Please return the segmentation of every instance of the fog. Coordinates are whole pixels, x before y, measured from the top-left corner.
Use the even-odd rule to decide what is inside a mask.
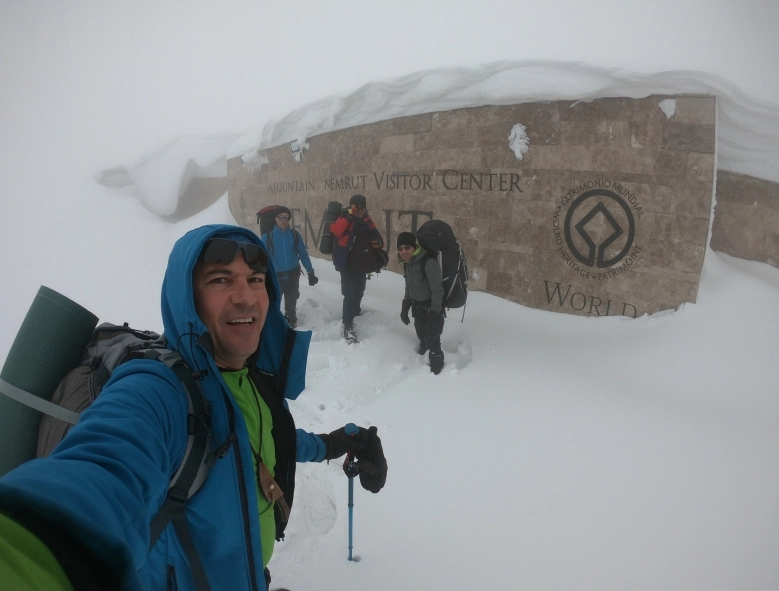
[[[580,318],[529,309],[487,294],[471,293],[464,324],[455,312],[441,337],[449,365],[436,377],[413,352],[414,336],[397,318],[403,280],[388,271],[369,283],[359,328],[363,342],[350,348],[340,338],[338,278],[328,261],[314,260],[320,284],[301,288],[301,328],[314,330],[306,391],[292,407],[300,427],[323,433],[351,421],[379,426],[390,466],[387,488],[376,496],[357,490],[355,543],[361,564],[346,562],[346,482],[337,464],[301,468],[290,535],[271,561],[275,582],[297,589],[730,588],[777,588],[776,557],[779,546],[776,473],[779,370],[772,360],[779,331],[776,313],[779,273],[772,267],[709,252],[697,304],[637,320]],[[76,300],[106,321],[159,330],[159,289],[170,246],[181,233],[197,224],[230,218],[225,199],[193,219],[172,225],[155,216],[134,197],[99,185],[93,177],[105,168],[134,165],[185,135],[240,135],[311,101],[352,91],[366,83],[426,69],[509,60],[555,60],[648,73],[680,70],[718,76],[755,100],[779,106],[777,2],[634,1],[548,2],[282,2],[136,1],[126,3],[0,0],[0,257],[4,277],[0,281],[0,359],[4,359],[38,287],[43,283]]]

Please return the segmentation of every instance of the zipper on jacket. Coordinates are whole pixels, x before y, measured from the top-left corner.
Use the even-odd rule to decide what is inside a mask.
[[[167,570],[167,591],[178,591],[178,587],[176,577],[175,567],[171,565],[168,565]]]
[[[253,546],[251,536],[248,501],[248,494],[246,490],[246,483],[243,470],[243,463],[237,436],[233,441],[233,446],[235,450],[235,458],[239,482],[240,495],[245,539],[246,537],[248,560],[252,589],[256,591],[258,589],[257,582],[257,575],[253,555]],[[231,433],[235,432],[235,426],[234,411],[230,399],[223,390],[223,396],[227,405],[229,417],[229,425]]]

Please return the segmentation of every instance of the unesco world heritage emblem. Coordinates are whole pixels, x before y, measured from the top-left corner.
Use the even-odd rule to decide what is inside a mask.
[[[557,205],[552,220],[553,234],[560,259],[576,273],[586,279],[599,280],[610,279],[628,270],[636,261],[642,249],[636,242],[636,226],[644,211],[637,197],[621,184],[607,180],[598,180],[580,184],[563,197]]]

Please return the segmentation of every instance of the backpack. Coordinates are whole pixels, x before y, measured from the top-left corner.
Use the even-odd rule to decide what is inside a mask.
[[[268,234],[268,247],[273,255],[273,235],[272,231],[275,226],[275,219],[279,205],[272,205],[263,208],[257,212],[257,222],[260,226],[260,236]],[[297,252],[300,239],[300,233],[292,227],[293,237],[293,250]]]
[[[370,230],[366,224],[359,219],[355,224],[361,223],[361,227],[353,234],[353,240],[346,259],[346,268],[350,273],[361,274],[379,273],[388,263],[388,255],[383,249],[375,248],[372,243],[373,238]]]
[[[261,236],[271,231],[275,224],[276,211],[281,205],[271,205],[260,209],[257,213],[257,222],[260,226],[260,231],[259,235]]]
[[[215,450],[210,433],[210,415],[207,402],[201,390],[196,376],[179,354],[166,348],[165,338],[151,331],[141,331],[130,328],[126,323],[122,326],[105,323],[96,328],[77,365],[70,370],[60,382],[51,399],[51,408],[43,411],[38,434],[37,458],[48,456],[79,419],[79,415],[94,402],[115,369],[121,364],[132,359],[155,359],[167,365],[183,383],[188,397],[188,439],[185,453],[181,463],[171,480],[166,501],[150,524],[150,550],[168,524],[172,522],[180,541],[185,549],[196,583],[205,581],[204,586],[196,584],[199,589],[208,589],[207,579],[199,579],[198,570],[205,576],[201,561],[193,544],[183,509],[183,504],[202,487],[216,458],[222,457],[227,451],[227,442]]]
[[[421,225],[417,230],[416,236],[418,243],[428,252],[422,257],[421,268],[423,276],[426,280],[425,267],[427,258],[437,258],[442,271],[442,280],[444,291],[443,307],[450,308],[464,307],[467,299],[467,284],[468,274],[466,257],[450,226],[442,220],[430,220]]]

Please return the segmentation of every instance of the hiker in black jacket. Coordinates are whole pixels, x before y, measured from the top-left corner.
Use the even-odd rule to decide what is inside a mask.
[[[407,326],[410,322],[409,311],[411,311],[414,321],[414,327],[420,342],[415,351],[421,355],[429,351],[429,362],[431,370],[434,374],[439,374],[444,367],[444,355],[441,347],[440,338],[444,324],[442,272],[437,259],[428,255],[426,250],[419,245],[413,232],[401,232],[397,240],[397,247],[405,279],[405,294],[402,304],[401,319]]]
[[[383,252],[384,241],[374,222],[367,213],[367,202],[365,196],[359,194],[351,196],[348,208],[330,225],[330,229],[337,241],[333,254],[334,267],[341,273],[341,288],[343,297],[343,315],[344,337],[348,343],[357,342],[357,338],[354,318],[361,314],[361,303],[364,293],[368,274],[376,272],[381,266],[386,266],[386,258],[383,265],[377,265],[377,253]]]

